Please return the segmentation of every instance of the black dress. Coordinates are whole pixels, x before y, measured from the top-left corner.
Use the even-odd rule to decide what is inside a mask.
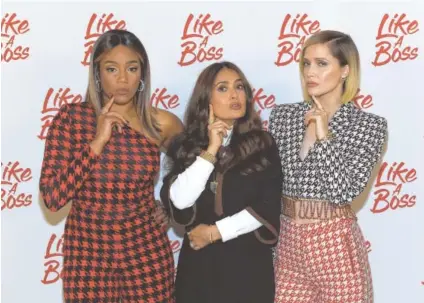
[[[192,207],[182,210],[178,210],[169,199],[169,187],[178,175],[165,178],[161,193],[162,200],[169,209],[171,216],[177,223],[185,225],[188,232],[199,224],[212,224],[225,217],[233,215],[242,210],[246,209],[263,224],[259,229],[223,243],[221,240],[195,252],[191,247],[186,233],[184,239],[178,262],[176,282],[176,303],[274,303],[274,274],[272,252],[272,247],[277,241],[279,232],[280,214],[280,200],[282,179],[280,159],[275,143],[271,137],[272,144],[267,149],[226,170],[221,172],[217,169],[212,174],[204,190]],[[247,162],[264,156],[270,163],[264,170],[243,175],[241,173]],[[215,195],[210,189],[210,183],[215,175],[218,183]]]

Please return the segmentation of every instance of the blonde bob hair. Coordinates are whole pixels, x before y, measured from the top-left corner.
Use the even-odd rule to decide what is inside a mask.
[[[348,66],[349,68],[349,73],[343,84],[342,102],[345,103],[351,101],[356,95],[360,85],[360,62],[359,53],[355,44],[350,36],[338,31],[328,30],[324,30],[310,36],[305,42],[303,46],[299,62],[300,73],[304,100],[309,102],[313,99],[308,93],[303,79],[304,63],[304,57],[306,49],[311,45],[322,44],[328,45],[331,55],[337,59],[341,67]]]

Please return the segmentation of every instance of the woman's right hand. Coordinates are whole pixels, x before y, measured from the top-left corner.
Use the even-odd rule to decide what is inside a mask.
[[[215,118],[215,116],[213,111],[213,107],[210,103],[209,108],[209,123],[208,127],[209,145],[207,151],[211,154],[215,156],[221,146],[223,142],[223,138],[227,136],[227,130],[231,129],[230,128],[226,123]]]
[[[97,125],[96,134],[94,139],[90,144],[92,148],[96,154],[100,154],[103,148],[110,139],[112,134],[113,127],[116,125],[117,129],[121,134],[123,125],[127,123],[123,116],[116,112],[110,111],[111,108],[114,102],[114,97],[112,97],[106,104],[102,109],[100,114],[97,119]]]

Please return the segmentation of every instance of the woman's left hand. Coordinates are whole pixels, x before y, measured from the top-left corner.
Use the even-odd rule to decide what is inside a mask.
[[[210,244],[211,244],[211,232],[212,234],[212,242],[213,240],[213,230],[214,226],[212,226],[204,224],[200,224],[197,226],[189,232],[187,233],[190,241],[190,246],[195,250],[199,250],[205,247]]]
[[[306,113],[305,118],[305,125],[309,125],[310,122],[313,121],[315,122],[315,130],[316,136],[318,140],[322,140],[327,137],[328,131],[328,114],[324,109],[320,102],[313,96],[312,95],[313,102],[314,100],[314,105],[312,109]]]

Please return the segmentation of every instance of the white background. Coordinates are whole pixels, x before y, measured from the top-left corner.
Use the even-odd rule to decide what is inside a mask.
[[[45,142],[39,139],[43,117],[42,110],[47,91],[51,88],[56,92],[60,89],[70,88],[72,94],[85,94],[88,77],[88,67],[83,66],[85,35],[90,17],[95,13],[99,15],[113,13],[115,20],[125,20],[127,29],[135,33],[145,45],[150,58],[152,73],[152,93],[157,88],[166,88],[168,94],[178,96],[180,106],[170,110],[182,118],[186,103],[198,74],[210,61],[182,67],[176,63],[180,60],[183,29],[189,15],[211,14],[210,20],[222,21],[224,30],[221,34],[209,37],[208,47],[224,48],[222,59],[232,61],[241,67],[254,88],[264,90],[264,94],[274,96],[277,104],[302,101],[297,62],[280,67],[273,63],[277,60],[280,28],[286,15],[308,14],[308,20],[320,22],[320,29],[335,29],[349,33],[357,44],[361,57],[362,77],[361,94],[372,97],[372,106],[364,110],[386,117],[389,124],[389,140],[383,162],[390,167],[395,163],[404,163],[403,168],[416,171],[416,179],[403,185],[397,196],[416,196],[416,203],[411,207],[391,209],[378,213],[371,212],[377,198],[375,194],[376,170],[371,185],[355,204],[362,229],[369,244],[369,255],[373,275],[376,303],[413,303],[424,302],[424,252],[423,235],[424,227],[422,198],[424,194],[421,178],[424,167],[422,159],[424,153],[423,108],[424,34],[422,28],[424,21],[424,5],[416,1],[375,1],[370,3],[363,1],[241,2],[120,2],[38,2],[34,1],[16,2],[5,1],[1,18],[16,12],[18,20],[28,20],[30,29],[26,34],[16,36],[11,50],[20,46],[29,47],[29,58],[2,63],[1,122],[2,181],[7,181],[3,173],[8,163],[19,161],[20,167],[30,169],[32,177],[29,181],[19,183],[13,196],[21,194],[32,195],[32,204],[22,207],[2,208],[2,301],[6,303],[37,302],[62,302],[61,280],[50,284],[42,284],[46,268],[45,263],[54,260],[61,262],[61,257],[45,258],[47,245],[52,235],[62,236],[65,219],[69,206],[54,215],[46,210],[39,198],[38,182]],[[372,65],[376,55],[377,31],[384,14],[393,15],[406,13],[405,20],[418,20],[418,32],[404,37],[400,49],[418,47],[417,59],[389,63],[378,67]],[[3,184],[2,207],[7,199],[11,186]],[[262,110],[262,119],[267,120],[271,109]],[[169,234],[172,241],[181,240],[171,230]],[[391,192],[390,199],[396,186],[381,186]],[[156,187],[157,198],[161,184],[160,180]],[[10,34],[2,26],[2,34]],[[8,39],[2,36],[2,43],[6,44]],[[57,240],[51,252],[56,252]],[[397,177],[396,185],[402,183]]]

